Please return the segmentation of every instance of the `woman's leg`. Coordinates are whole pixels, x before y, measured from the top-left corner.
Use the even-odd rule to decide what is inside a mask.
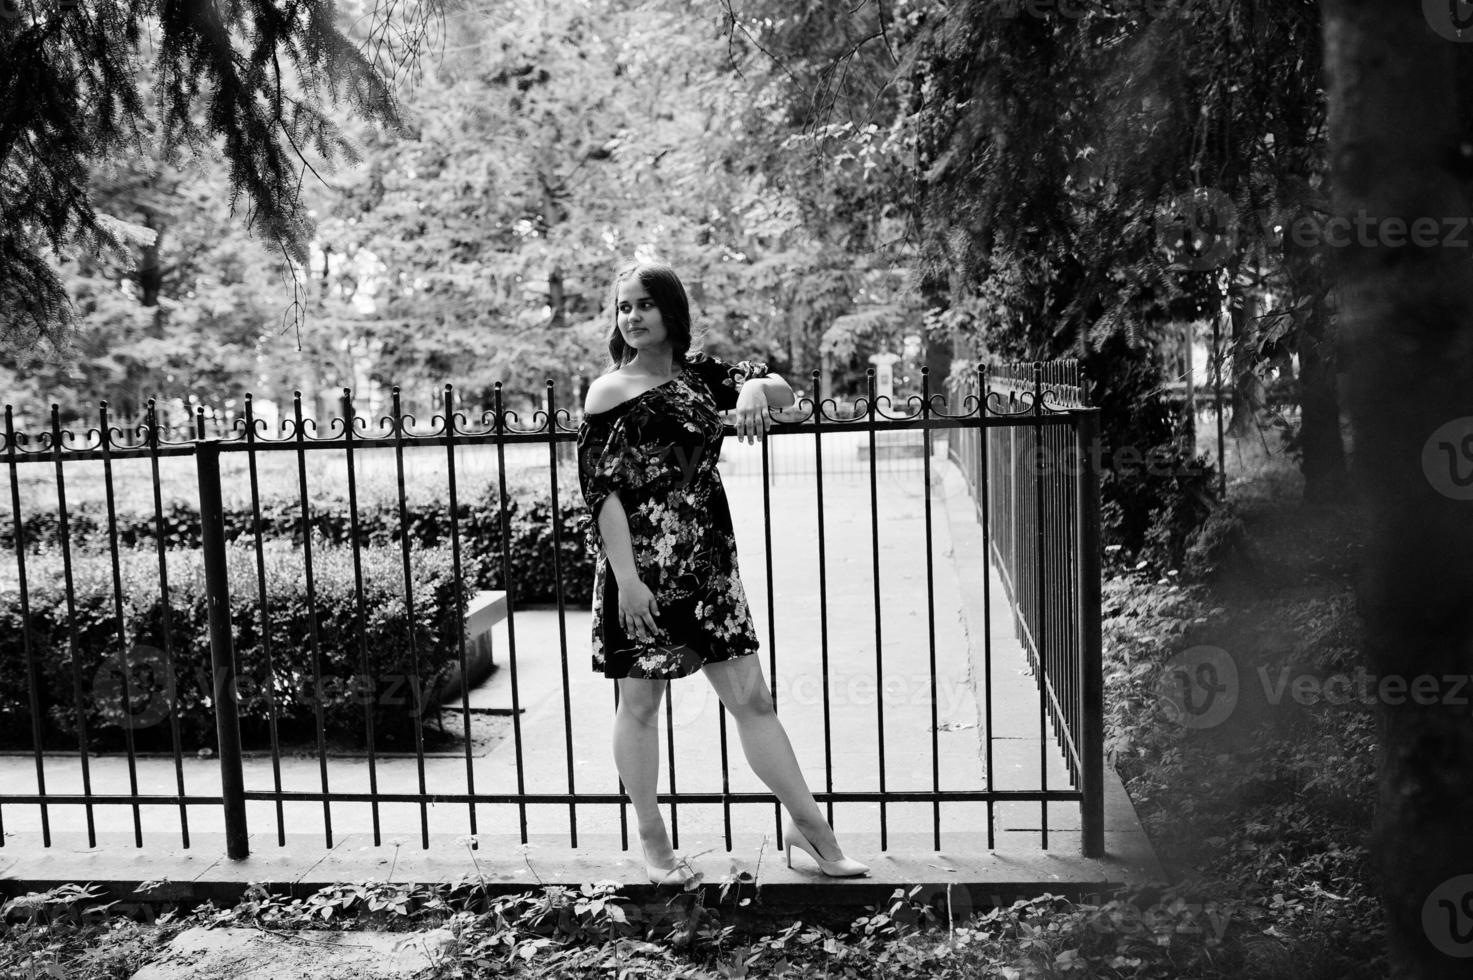
[[[726,709],[735,720],[745,756],[756,774],[778,798],[800,830],[827,859],[837,860],[843,856],[834,833],[812,795],[800,768],[786,733],[772,706],[771,696],[756,655],[747,655],[709,664],[703,668]]]
[[[675,862],[667,830],[657,803],[659,756],[658,710],[669,681],[643,678],[622,678],[618,680],[620,696],[613,727],[613,753],[616,766],[634,808],[647,862],[662,868],[670,868]]]

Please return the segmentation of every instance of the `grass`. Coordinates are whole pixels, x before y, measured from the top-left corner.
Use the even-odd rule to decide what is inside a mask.
[[[1108,748],[1173,881],[1089,904],[1046,896],[949,922],[946,907],[906,889],[842,926],[824,924],[825,910],[767,927],[742,917],[763,906],[750,881],[733,875],[652,908],[629,900],[614,883],[590,882],[575,890],[550,886],[513,896],[487,896],[471,870],[461,881],[434,886],[341,885],[299,900],[255,890],[232,909],[173,910],[151,924],[134,922],[121,906],[47,927],[25,916],[48,898],[6,907],[1,968],[44,962],[79,978],[127,976],[140,949],[163,941],[184,924],[231,924],[273,928],[450,928],[455,938],[435,977],[534,976],[574,979],[591,975],[676,977],[1115,978],[1135,980],[1355,980],[1385,975],[1381,922],[1366,847],[1374,790],[1375,719],[1367,710],[1272,697],[1258,679],[1288,671],[1321,674],[1353,670],[1360,641],[1352,588],[1360,557],[1355,504],[1310,509],[1299,504],[1292,462],[1269,441],[1268,453],[1229,457],[1234,493],[1208,530],[1221,545],[1195,582],[1172,568],[1113,571],[1104,590]],[[1237,665],[1239,701],[1230,715],[1212,727],[1185,726],[1161,696],[1175,657],[1204,646],[1222,650]],[[74,893],[51,898],[58,910],[86,905]]]

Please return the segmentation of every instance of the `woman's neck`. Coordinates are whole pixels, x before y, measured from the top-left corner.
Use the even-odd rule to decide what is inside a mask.
[[[667,345],[660,348],[637,351],[625,366],[633,369],[634,373],[663,378],[673,376],[675,370],[672,350]]]

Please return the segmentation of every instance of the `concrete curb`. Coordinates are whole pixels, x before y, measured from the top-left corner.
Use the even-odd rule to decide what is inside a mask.
[[[637,901],[669,900],[678,890],[649,885],[636,851],[623,850],[617,835],[586,835],[575,850],[559,835],[530,835],[526,845],[515,835],[479,835],[473,856],[463,837],[431,836],[430,846],[375,844],[371,835],[349,834],[337,839],[329,851],[317,835],[289,835],[283,847],[273,835],[251,835],[251,855],[238,860],[227,857],[223,834],[195,834],[191,847],[135,846],[131,834],[99,834],[96,848],[77,835],[55,835],[48,849],[37,834],[8,835],[0,859],[0,894],[11,897],[70,883],[95,883],[118,901],[189,906],[208,900],[220,905],[233,905],[253,882],[279,894],[303,898],[331,884],[393,881],[406,884],[480,882],[490,894],[517,894],[554,884],[571,888],[600,881],[620,882],[622,892]],[[1078,831],[1057,831],[1049,852],[999,837],[997,850],[988,851],[983,833],[947,833],[943,850],[934,850],[930,834],[891,833],[886,852],[864,834],[846,835],[847,850],[871,865],[868,877],[829,880],[801,853],[789,869],[771,838],[763,835],[734,835],[732,850],[685,855],[707,877],[702,886],[709,904],[719,904],[722,880],[746,871],[753,881],[739,887],[767,911],[821,907],[852,912],[887,900],[896,889],[920,888],[920,900],[951,902],[954,912],[989,907],[1047,893],[1087,898],[1130,886],[1165,882],[1162,870],[1118,778],[1110,778],[1107,789],[1107,824],[1120,829],[1107,831],[1107,856],[1099,860],[1080,857]]]

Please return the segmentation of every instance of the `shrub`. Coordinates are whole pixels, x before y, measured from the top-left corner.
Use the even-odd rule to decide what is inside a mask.
[[[1193,535],[1185,553],[1183,570],[1188,577],[1194,579],[1212,580],[1232,570],[1240,570],[1251,565],[1250,544],[1245,524],[1238,508],[1227,501],[1214,510]]]
[[[314,606],[308,603],[302,553],[288,542],[271,542],[263,549],[269,627],[263,632],[254,547],[230,547],[228,565],[242,740],[250,746],[267,746],[272,703],[284,738],[304,741],[315,732],[316,704],[320,699],[327,735],[358,744],[365,738],[367,706],[371,704],[376,739],[391,743],[411,739],[422,710],[457,659],[465,606],[456,604],[455,573],[448,548],[421,548],[411,551],[412,597],[405,594],[401,551],[396,547],[366,547],[360,552],[363,599],[360,613],[351,550],[316,540],[313,549]],[[171,744],[168,709],[171,702],[186,746],[213,746],[216,740],[208,615],[202,554],[192,551],[167,552],[168,603],[161,598],[157,553],[149,548],[122,551],[119,564],[124,630],[128,644],[128,698],[124,700],[112,562],[105,552],[73,556],[74,600],[69,609],[59,553],[42,552],[28,559],[29,621],[23,622],[18,601],[0,605],[0,737],[12,744],[31,740],[31,717],[23,636],[30,635],[45,742],[76,744],[79,694],[91,746],[120,747],[125,724],[132,729],[138,748],[166,748]],[[315,679],[312,622],[314,612],[321,684]],[[173,664],[172,685],[165,657],[165,635]]]
[[[507,561],[517,603],[556,601],[551,492],[544,483],[508,481],[507,521],[510,533]],[[488,485],[477,495],[462,496],[455,511],[467,588],[507,590],[503,565],[500,491],[496,485]],[[347,545],[353,538],[353,519],[345,497],[334,495],[311,500],[306,523],[297,497],[274,497],[261,502],[260,528],[263,539],[301,543],[306,529],[335,545]],[[573,474],[560,474],[559,485],[562,579],[566,602],[587,605],[592,599],[593,557],[583,544],[582,529],[589,515]],[[448,501],[417,498],[407,502],[402,529],[415,548],[451,547],[452,521]],[[358,540],[364,546],[400,546],[401,522],[397,500],[377,496],[357,501]],[[73,549],[105,550],[109,543],[106,510],[96,503],[85,503],[68,508],[68,533]],[[166,549],[197,549],[200,545],[200,519],[195,504],[177,500],[166,503],[160,516]],[[160,519],[150,510],[117,514],[119,546],[126,548],[152,547],[160,533]],[[61,538],[57,512],[39,511],[24,515],[23,532],[28,548],[59,547]],[[247,505],[227,508],[224,518],[227,540],[254,543],[254,515]],[[0,549],[14,550],[14,532],[10,522],[0,522]]]

